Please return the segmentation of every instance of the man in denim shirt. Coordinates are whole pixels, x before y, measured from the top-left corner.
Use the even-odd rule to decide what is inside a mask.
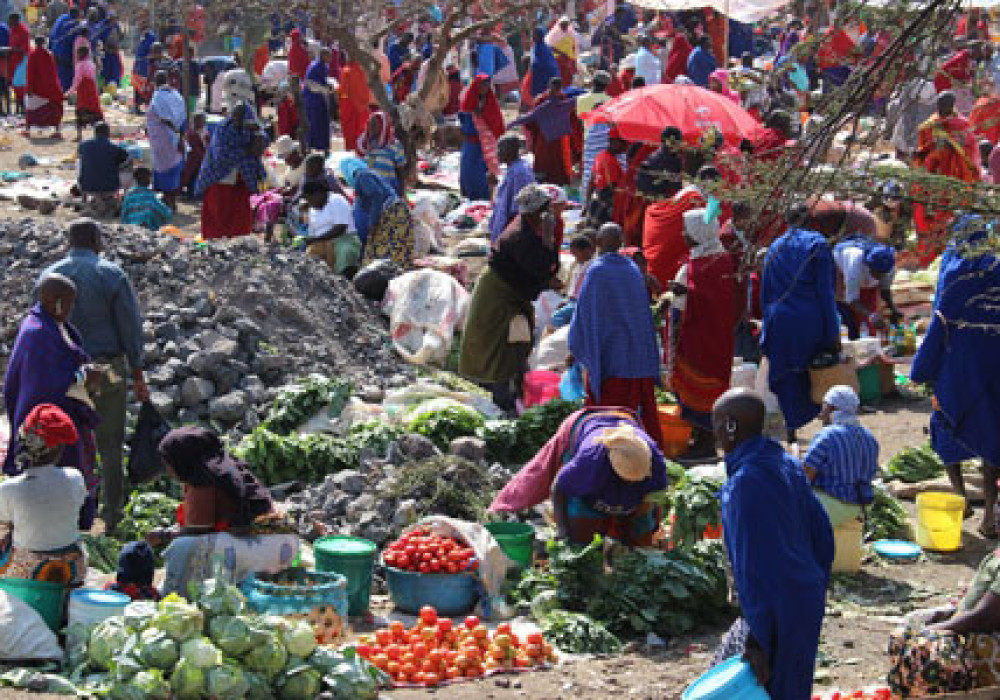
[[[68,232],[70,250],[66,258],[52,265],[43,272],[40,279],[52,273],[64,274],[76,284],[78,294],[71,321],[82,335],[84,349],[95,362],[110,365],[113,376],[105,376],[93,401],[102,421],[97,429],[97,444],[102,466],[102,517],[109,532],[115,528],[121,519],[124,502],[123,446],[125,435],[127,388],[125,380],[126,366],[131,372],[134,393],[137,400],[144,402],[150,399],[143,373],[143,338],[142,319],[136,295],[124,271],[117,265],[101,257],[101,229],[95,220],[83,218],[71,222]]]

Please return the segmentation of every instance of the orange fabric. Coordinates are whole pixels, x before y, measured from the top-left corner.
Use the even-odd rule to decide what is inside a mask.
[[[372,97],[364,70],[357,61],[352,61],[343,66],[338,87],[338,97],[341,103],[349,102],[359,109],[367,109],[372,102]]]
[[[263,72],[270,60],[270,53],[267,44],[263,44],[258,47],[254,55],[253,64],[254,73],[258,76],[262,75]]]
[[[710,9],[705,9],[705,24],[706,32],[711,39],[713,54],[720,66],[724,68],[727,63],[726,56],[727,56],[726,45],[727,20],[723,15]]]
[[[970,126],[978,136],[988,139],[991,143],[996,144],[1000,139],[1000,98],[993,96],[979,98],[969,117]]]
[[[981,176],[978,147],[969,123],[964,117],[956,115],[945,118],[934,115],[919,127],[915,163],[929,172],[954,178],[966,182],[978,182]]]

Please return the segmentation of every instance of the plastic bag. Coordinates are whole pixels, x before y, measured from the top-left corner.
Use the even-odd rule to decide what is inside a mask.
[[[0,590],[0,660],[8,661],[47,660],[60,660],[64,655],[56,636],[37,612],[26,603],[5,591]]]
[[[373,262],[367,265],[358,272],[353,279],[354,288],[363,296],[371,300],[381,302],[385,295],[390,282],[401,274],[397,265],[390,260],[382,259]]]
[[[127,467],[129,481],[134,485],[145,483],[158,477],[164,471],[158,450],[159,444],[172,428],[150,402],[144,402],[141,407],[133,434],[129,442],[129,457]]]
[[[449,355],[455,330],[464,326],[470,298],[468,292],[452,277],[447,274],[433,270],[419,270],[404,274],[389,283],[383,306],[384,310],[390,317],[390,331],[395,349],[407,361],[416,364],[443,363]]]

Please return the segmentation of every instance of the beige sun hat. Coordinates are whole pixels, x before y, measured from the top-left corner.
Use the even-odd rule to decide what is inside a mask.
[[[634,426],[622,425],[617,427],[604,429],[596,441],[606,447],[612,468],[619,477],[628,482],[638,482],[650,477],[652,469],[652,453],[648,444],[640,435]]]

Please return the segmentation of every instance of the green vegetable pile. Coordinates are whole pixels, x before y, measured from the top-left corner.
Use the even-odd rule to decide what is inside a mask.
[[[250,615],[244,612],[245,601],[238,589],[210,580],[191,592],[194,604],[173,593],[157,604],[148,602],[131,604],[123,615],[106,619],[88,630],[70,629],[70,638],[85,640],[69,649],[69,680],[79,692],[94,694],[114,700],[243,700],[312,700],[326,689],[343,700],[376,700],[379,685],[387,680],[382,673],[350,650],[339,653],[327,647],[318,647],[312,627],[305,621],[292,622],[280,617]]]
[[[867,526],[865,534],[865,541],[876,541],[882,539],[896,539],[911,540],[913,536],[909,515],[900,502],[890,494],[882,484],[876,483],[874,487],[874,502],[867,506]]]
[[[409,432],[422,435],[430,439],[440,449],[446,452],[452,440],[461,437],[476,435],[477,431],[484,426],[484,418],[479,412],[471,408],[450,406],[443,408],[423,413],[411,420],[408,426]]]
[[[478,436],[486,442],[487,454],[491,460],[507,465],[522,464],[532,459],[537,451],[556,433],[564,420],[583,405],[579,402],[570,402],[557,399],[528,409],[515,420],[488,420],[478,431]]]
[[[87,552],[87,561],[88,567],[92,567],[105,574],[116,571],[122,543],[115,539],[104,535],[94,535],[84,532],[82,539]]]
[[[388,495],[395,500],[413,499],[416,504],[418,518],[428,514],[443,515],[473,522],[482,522],[485,518],[485,513],[495,494],[488,471],[476,464],[452,455],[443,455],[418,462],[406,464],[400,470]]]
[[[721,525],[720,506],[717,494],[723,484],[719,481],[706,478],[685,476],[671,489],[667,498],[673,520],[670,532],[670,541],[675,547],[690,548],[703,539],[704,533],[707,527],[717,527]]]
[[[607,630],[605,626],[584,614],[555,610],[543,618],[540,623],[545,639],[563,651],[571,653],[612,654],[620,652],[622,647],[621,641]]]
[[[945,472],[945,466],[939,457],[931,448],[928,443],[920,447],[913,447],[905,448],[889,460],[884,469],[888,478],[901,480],[907,483],[917,483],[942,476]]]
[[[543,622],[558,609],[585,614],[605,627],[612,635],[626,639],[653,632],[662,637],[670,637],[690,632],[700,625],[721,619],[732,614],[728,603],[723,550],[719,542],[700,542],[685,550],[676,549],[666,553],[656,550],[614,547],[605,555],[603,538],[596,537],[591,544],[581,548],[556,541],[548,542],[549,558],[548,569],[536,569],[526,574],[517,590],[519,599],[532,601],[533,614],[540,617]],[[589,644],[588,637],[576,642],[582,646]]]
[[[382,422],[365,422],[352,427],[347,436],[342,438],[326,434],[281,435],[260,426],[244,439],[234,451],[237,456],[245,461],[263,482],[271,485],[295,480],[311,482],[320,481],[325,475],[358,466],[362,449],[384,450],[388,444],[403,434],[401,429]]]
[[[290,387],[280,392],[275,399],[267,417],[262,424],[263,429],[282,435],[290,434],[325,407],[329,406],[329,414],[335,417],[340,414],[351,395],[351,385],[343,380],[325,377],[317,374],[312,374]]]
[[[175,524],[176,520],[176,513],[179,501],[165,494],[153,492],[133,492],[125,508],[124,516],[115,531],[115,538],[123,542],[127,542],[141,539],[151,530],[167,528]]]

